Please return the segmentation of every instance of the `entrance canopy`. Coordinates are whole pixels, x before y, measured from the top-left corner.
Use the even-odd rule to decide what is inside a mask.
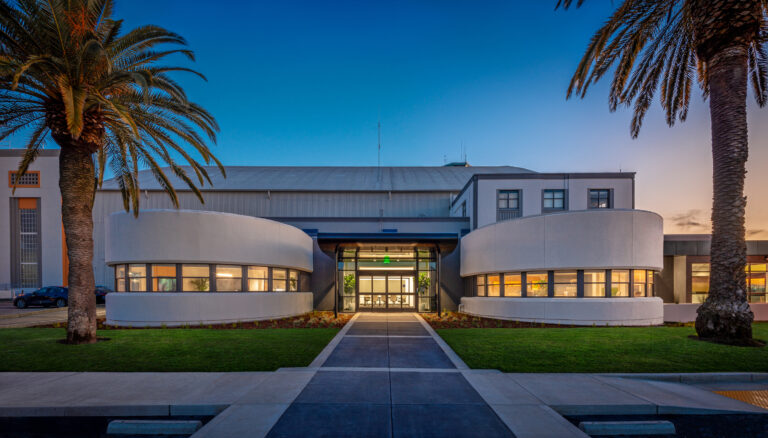
[[[317,238],[318,244],[323,251],[333,252],[340,247],[375,245],[390,244],[414,247],[419,245],[426,246],[432,246],[438,249],[440,253],[444,255],[453,251],[457,247],[459,236],[455,233],[394,233],[382,232],[380,233],[318,233]]]

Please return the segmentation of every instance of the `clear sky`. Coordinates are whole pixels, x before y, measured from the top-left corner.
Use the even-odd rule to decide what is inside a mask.
[[[707,232],[711,202],[711,156],[708,106],[697,89],[687,123],[667,128],[657,101],[646,119],[640,138],[632,141],[629,132],[630,111],[608,112],[607,81],[593,88],[586,99],[565,100],[567,84],[590,38],[619,1],[593,0],[580,9],[554,11],[555,0],[450,1],[355,0],[351,1],[242,1],[198,2],[191,0],[119,0],[115,16],[125,18],[127,27],[150,23],[161,25],[186,37],[198,57],[194,66],[208,77],[208,83],[187,76],[182,80],[191,98],[214,113],[222,128],[215,153],[227,165],[376,165],[376,119],[382,120],[382,165],[436,165],[459,160],[462,142],[472,165],[515,165],[538,171],[637,171],[637,207],[662,213],[666,232]],[[750,96],[749,116],[750,136],[747,224],[749,238],[768,238],[768,108],[759,110]]]

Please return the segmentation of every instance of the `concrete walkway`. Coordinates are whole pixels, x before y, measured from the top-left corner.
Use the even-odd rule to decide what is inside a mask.
[[[363,314],[358,317],[324,361],[322,354],[316,363],[322,361],[320,369],[271,430],[267,437],[327,436],[378,437],[457,436],[511,437],[511,433],[459,371],[467,368],[458,357],[448,355],[436,341],[436,336],[418,316],[397,314]]]
[[[0,328],[21,328],[60,323],[65,323],[67,320],[67,307],[59,308],[36,308],[16,309],[6,302],[2,304],[6,307],[0,316]],[[96,309],[97,317],[101,318],[105,316],[105,308],[103,304],[99,304]]]
[[[653,375],[507,374],[494,370],[470,370],[418,315],[357,314],[307,368],[282,369],[275,372],[199,373],[0,373],[0,416],[108,416],[117,417],[186,415],[217,416],[195,434],[194,438],[229,436],[270,437],[293,436],[442,436],[587,437],[561,415],[704,414],[767,413],[764,409],[713,393],[715,389],[768,389],[768,374],[675,374]]]
[[[644,375],[650,379],[657,377],[662,381],[637,379],[633,376],[569,374],[507,374],[494,370],[470,370],[420,316],[405,314],[357,314],[309,366],[314,373],[290,405],[277,407],[251,406],[233,406],[214,419],[196,434],[195,438],[234,435],[269,430],[267,437],[316,436],[345,436],[388,437],[409,436],[436,437],[497,436],[538,437],[588,437],[565,419],[562,415],[597,415],[767,413],[760,408],[715,394],[708,390],[680,383],[685,375]],[[768,375],[697,374],[687,378],[699,382],[747,380],[741,384],[756,388],[768,388]],[[271,429],[264,423],[275,422]]]

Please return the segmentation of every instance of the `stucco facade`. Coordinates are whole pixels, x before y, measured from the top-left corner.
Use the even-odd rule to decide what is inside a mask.
[[[96,282],[126,292],[112,303],[133,298],[139,305],[120,304],[134,310],[147,306],[163,306],[187,292],[194,305],[219,306],[216,295],[233,304],[244,295],[242,308],[251,309],[248,317],[260,318],[281,307],[280,298],[247,298],[251,292],[309,293],[312,309],[346,311],[430,311],[463,309],[481,314],[497,299],[514,318],[523,309],[546,308],[590,316],[596,310],[617,306],[615,315],[625,315],[627,308],[645,308],[635,320],[657,323],[658,303],[688,303],[702,296],[700,288],[706,242],[689,243],[663,237],[661,218],[655,213],[635,209],[635,173],[540,173],[516,167],[441,166],[437,167],[228,167],[226,180],[212,168],[213,185],[203,187],[204,205],[175,179],[181,210],[176,210],[149,171],[140,171],[141,209],[138,219],[125,212],[116,182],[107,180],[97,192],[94,207],[94,267]],[[31,169],[40,172],[40,187],[23,187],[11,196],[8,186],[0,191],[10,205],[21,205],[17,198],[39,200],[40,286],[65,285],[66,265],[63,245],[58,187],[58,153],[46,150]],[[0,216],[0,229],[12,230],[0,235],[0,290],[16,290],[9,267],[18,265],[12,243],[17,211]],[[761,299],[760,270],[768,250],[753,242],[750,247],[750,298]],[[0,165],[11,172],[22,155],[20,150],[0,153]],[[180,311],[172,320],[199,318],[188,311]],[[245,317],[220,314],[210,319],[232,320]],[[621,317],[606,317],[606,323],[621,324]],[[192,279],[200,290],[191,291]]]
[[[483,226],[462,238],[461,264],[461,276],[468,276],[493,272],[589,269],[640,269],[661,270],[663,266],[662,250],[663,246],[662,217],[654,213],[638,210],[595,209],[525,217]]]
[[[244,265],[263,265],[296,269],[307,272],[313,271],[312,240],[305,232],[292,226],[261,218],[218,212],[182,210],[146,210],[137,217],[125,212],[112,213],[107,219],[107,230],[105,242],[105,260],[107,265],[130,263],[210,263]]]

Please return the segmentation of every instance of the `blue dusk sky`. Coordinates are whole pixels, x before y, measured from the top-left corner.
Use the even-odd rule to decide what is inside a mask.
[[[697,89],[687,123],[668,128],[657,101],[648,115],[638,140],[629,137],[630,109],[608,112],[608,78],[593,88],[585,99],[565,100],[567,86],[589,40],[619,1],[593,0],[580,9],[554,11],[555,0],[441,1],[264,1],[122,0],[117,3],[116,17],[125,19],[126,28],[149,23],[163,26],[186,37],[198,57],[194,67],[207,76],[208,83],[187,75],[181,79],[191,98],[211,111],[222,127],[215,152],[225,165],[377,165],[377,119],[382,123],[382,165],[430,166],[460,160],[462,143],[471,165],[513,165],[544,172],[637,171],[637,207],[659,212],[665,217],[665,232],[708,232],[711,201],[711,154],[708,104]],[[750,152],[748,182],[748,238],[768,238],[768,171],[768,109],[759,109],[749,96]]]

